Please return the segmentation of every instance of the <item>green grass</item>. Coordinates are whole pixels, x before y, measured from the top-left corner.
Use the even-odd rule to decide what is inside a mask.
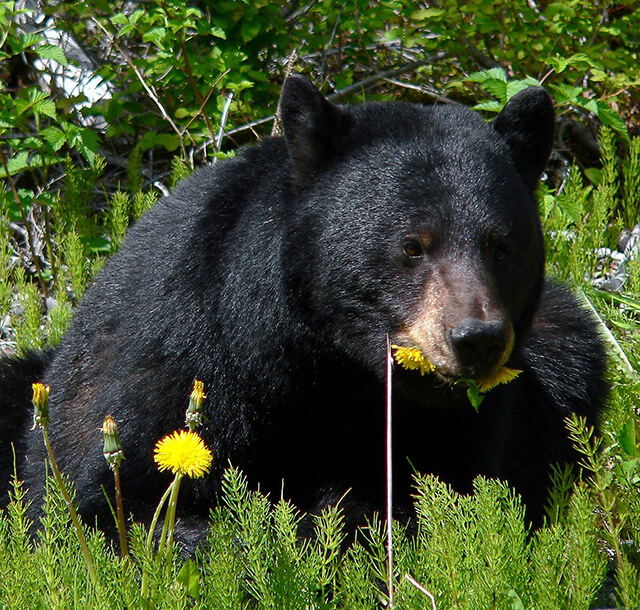
[[[575,167],[556,191],[541,186],[540,195],[550,274],[573,283],[599,318],[610,355],[611,396],[598,439],[578,421],[568,424],[591,478],[578,482],[570,473],[558,471],[547,524],[534,532],[528,531],[519,499],[501,482],[478,478],[473,496],[460,496],[431,476],[420,476],[416,482],[417,535],[409,537],[398,523],[394,528],[395,600],[396,608],[431,608],[430,598],[415,583],[434,596],[438,608],[570,608],[640,606],[640,475],[636,411],[640,405],[640,262],[627,262],[629,276],[622,293],[612,294],[594,289],[590,278],[602,272],[596,249],[615,246],[620,230],[638,217],[638,139],[620,163],[611,133],[602,132],[603,168],[590,184]],[[131,558],[124,561],[98,530],[86,527],[88,543],[98,577],[92,585],[66,507],[54,482],[50,483],[41,530],[31,539],[22,486],[16,483],[11,504],[0,513],[0,608],[114,608],[151,606],[161,608],[383,608],[387,599],[387,557],[385,524],[376,518],[345,548],[339,507],[314,518],[316,538],[300,541],[296,529],[303,516],[289,502],[273,502],[249,489],[241,473],[232,469],[225,475],[223,504],[213,511],[207,547],[190,562],[174,551],[170,576],[166,575],[164,558],[148,551],[144,527],[134,524],[129,527]],[[111,211],[102,218],[61,225],[57,258],[59,278],[51,282],[58,297],[56,307],[42,315],[42,295],[23,270],[10,270],[10,243],[0,237],[0,314],[8,313],[11,302],[20,302],[22,314],[12,316],[13,339],[19,352],[59,341],[71,316],[71,302],[62,286],[72,287],[72,299],[78,301],[91,275],[102,265],[107,252],[117,249],[128,223],[154,202],[151,196],[139,191],[113,195]],[[143,572],[148,575],[151,602],[142,599],[140,589]],[[71,174],[71,181],[81,197],[81,177]]]

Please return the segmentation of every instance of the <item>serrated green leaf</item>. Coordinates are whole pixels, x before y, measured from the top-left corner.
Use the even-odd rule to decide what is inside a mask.
[[[501,81],[505,83],[507,82],[507,76],[506,71],[502,68],[490,68],[492,69],[477,72],[473,73],[463,80],[467,82],[471,82],[482,83],[489,80],[496,80]]]
[[[574,103],[577,99],[581,98],[583,90],[579,87],[576,87],[564,84],[561,84],[556,86],[552,87],[555,95],[556,101],[558,104],[567,103]]]
[[[47,44],[48,45],[43,45],[36,48],[35,51],[38,56],[44,59],[51,59],[64,66],[68,65],[68,60],[62,49],[58,46]]]
[[[144,33],[143,38],[143,42],[152,42],[158,45],[166,38],[167,33],[166,28],[162,27],[156,27]]]
[[[41,131],[40,133],[51,146],[54,151],[58,151],[64,144],[66,140],[66,137],[63,131],[57,127],[53,126],[49,126]]]
[[[624,138],[626,142],[630,141],[629,135],[625,124],[619,114],[603,102],[596,102],[597,109],[596,114],[604,126],[610,127],[613,129]]]
[[[505,103],[507,100],[507,85],[506,81],[499,80],[495,79],[489,79],[481,83],[481,86],[494,97],[498,99],[501,103]]]
[[[577,106],[582,108],[597,115],[598,113],[598,105],[596,100],[587,100],[584,98],[580,98],[574,102]]]
[[[513,81],[507,83],[506,96],[507,101],[515,95],[521,91],[529,87],[534,86],[539,86],[540,82],[536,79],[529,77],[521,80]]]
[[[14,54],[18,54],[35,45],[42,41],[42,36],[32,33],[24,33],[17,39],[13,37],[9,39],[9,43]]]
[[[495,101],[485,101],[487,102],[482,102],[473,106],[473,110],[482,111],[494,112],[499,113],[502,109],[504,105],[499,102]]]
[[[477,384],[473,381],[470,380],[466,382],[468,384],[467,391],[467,396],[471,404],[477,412],[479,408],[484,399],[484,394],[481,393]]]
[[[574,224],[580,225],[582,221],[583,211],[579,200],[561,195],[556,197],[556,202],[558,206],[566,216],[568,216]]]

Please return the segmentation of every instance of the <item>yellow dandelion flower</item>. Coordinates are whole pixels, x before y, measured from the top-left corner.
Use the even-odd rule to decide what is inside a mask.
[[[517,377],[523,371],[505,367],[503,366],[496,374],[491,377],[476,381],[480,392],[485,393],[499,385],[508,383]]]
[[[32,398],[32,403],[34,407],[34,420],[33,429],[40,427],[46,428],[49,422],[49,415],[48,410],[50,387],[40,383],[32,383],[32,389],[33,393]]]
[[[186,430],[180,430],[166,436],[157,442],[154,451],[154,459],[160,471],[169,470],[174,474],[186,475],[191,478],[199,478],[205,475],[210,469],[213,457],[211,452],[197,433]]]
[[[392,345],[393,355],[397,363],[407,370],[418,370],[422,375],[435,371],[435,366],[423,355],[419,349],[395,345]]]
[[[204,419],[203,408],[206,397],[204,390],[204,383],[201,381],[196,379],[189,399],[189,404],[186,413],[185,423],[190,430],[194,430],[198,426],[202,424]]]

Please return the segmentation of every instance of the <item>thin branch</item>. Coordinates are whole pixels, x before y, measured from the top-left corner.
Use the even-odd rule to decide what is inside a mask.
[[[160,111],[163,117],[170,125],[179,137],[181,149],[183,154],[183,158],[187,158],[183,132],[178,127],[168,114],[161,102],[153,86],[147,84],[142,74],[125,51],[120,46],[113,35],[95,18],[92,15],[91,19],[105,34],[109,39],[110,43],[116,48],[134,72],[148,95],[156,105]]]
[[[437,610],[434,596],[425,588],[419,583],[409,574],[404,574],[404,578],[409,582],[421,592],[430,598],[432,607],[432,610]]]
[[[216,152],[220,151],[225,132],[224,130],[228,119],[229,111],[230,107],[233,97],[233,92],[230,92],[227,96],[224,108],[221,117],[219,129],[215,141],[215,148]],[[213,161],[214,164],[218,161],[217,156]]]
[[[440,94],[434,89],[421,85],[417,85],[391,78],[386,78],[385,81],[395,86],[412,90],[417,91],[439,102],[452,105],[461,105],[457,102]]]
[[[373,75],[337,91],[326,98],[331,101],[339,101],[344,97],[354,92],[369,86],[379,81],[387,79],[416,69],[420,67],[443,59],[447,57],[448,53],[444,52],[440,52],[421,60],[409,62],[400,66],[381,71]],[[232,129],[226,132],[226,136],[231,136],[244,131],[249,130],[272,121],[276,120],[276,115],[274,114],[250,122]]]
[[[373,84],[379,81],[412,71],[418,68],[441,60],[447,57],[448,53],[444,52],[440,52],[421,60],[409,62],[403,65],[381,71],[373,75],[344,88],[326,97],[333,102],[350,94]]]
[[[5,170],[6,178],[13,195],[14,200],[20,211],[23,223],[24,223],[27,241],[32,258],[43,294],[46,298],[48,294],[47,287],[43,277],[42,271],[31,231],[32,227],[31,223],[27,217],[26,211],[20,198],[13,176],[11,175],[3,149],[0,146],[0,162]]]

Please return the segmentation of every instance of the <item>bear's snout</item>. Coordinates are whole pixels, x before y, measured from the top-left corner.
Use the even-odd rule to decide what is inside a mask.
[[[502,319],[488,321],[472,318],[467,318],[450,330],[449,341],[452,349],[461,366],[469,371],[471,377],[480,376],[496,369],[504,363],[508,357],[509,347],[511,336],[509,325]]]

